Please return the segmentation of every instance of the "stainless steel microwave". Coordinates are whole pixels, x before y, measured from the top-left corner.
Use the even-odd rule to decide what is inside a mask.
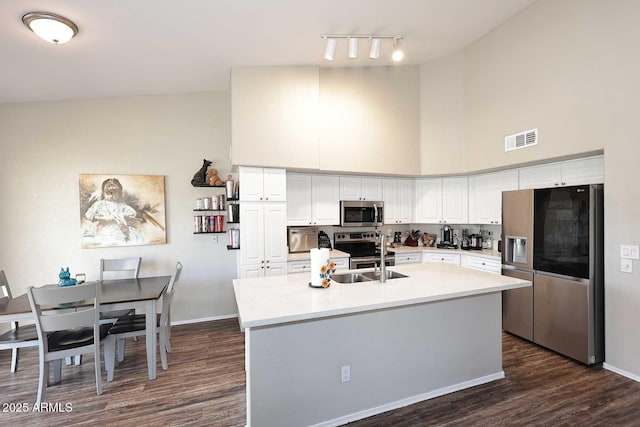
[[[383,225],[384,215],[384,202],[380,201],[341,201],[340,204],[341,208],[340,213],[340,224],[344,227],[375,227]]]

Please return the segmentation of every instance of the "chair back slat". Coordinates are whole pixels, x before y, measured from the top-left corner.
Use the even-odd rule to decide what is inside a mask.
[[[176,268],[162,297],[162,310],[160,318],[160,326],[169,326],[170,320],[170,316],[171,304],[173,296],[175,292],[175,285],[178,281],[183,267],[181,263],[177,261]]]
[[[100,280],[102,280],[132,278],[138,278],[139,270],[141,262],[141,257],[136,257],[132,258],[112,259],[100,259]]]
[[[170,280],[166,290],[165,293],[169,292],[173,292],[175,284],[178,281],[183,267],[181,263],[177,261],[175,270]]]
[[[91,308],[92,309],[79,309],[79,311],[74,311],[64,312],[64,310],[55,310],[57,311],[61,311],[61,313],[51,314],[43,314],[40,318],[40,322],[43,332],[49,332],[67,329],[71,329],[83,327],[92,327],[96,320],[95,309]]]
[[[0,270],[0,298],[4,297],[8,297],[9,300],[12,299],[12,296],[8,281],[5,274],[3,270]]]
[[[40,288],[28,287],[28,295],[31,306],[36,318],[36,325],[40,333],[44,333],[57,330],[68,329],[91,326],[99,322],[99,309],[100,285],[96,282],[66,287],[46,286]],[[80,307],[76,309],[73,305],[79,302],[86,302],[92,305],[88,307]],[[64,305],[69,305],[68,309]]]

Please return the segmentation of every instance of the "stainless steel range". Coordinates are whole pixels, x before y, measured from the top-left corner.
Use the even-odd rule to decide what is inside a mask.
[[[346,232],[334,233],[334,249],[342,251],[350,254],[350,269],[370,268],[380,264],[380,252],[376,247],[376,236],[374,231],[366,231],[364,232]],[[395,266],[395,253],[387,250],[385,258],[385,266]]]

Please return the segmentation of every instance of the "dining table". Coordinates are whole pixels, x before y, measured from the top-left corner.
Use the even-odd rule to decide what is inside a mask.
[[[95,281],[101,283],[100,290],[100,311],[105,312],[117,310],[134,309],[138,312],[143,309],[146,316],[146,332],[145,337],[148,372],[149,380],[155,380],[157,371],[156,367],[157,359],[156,355],[157,337],[157,311],[156,306],[169,282],[172,276],[155,276],[131,279],[101,280]],[[34,317],[29,303],[27,294],[25,293],[0,305],[0,322],[23,321],[34,321]],[[81,307],[90,304],[81,302],[74,305],[74,307]],[[49,309],[58,309],[58,307],[52,307]],[[48,286],[58,286],[56,285],[44,285]]]

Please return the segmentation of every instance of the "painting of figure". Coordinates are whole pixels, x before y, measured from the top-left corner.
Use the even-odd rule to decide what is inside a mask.
[[[164,176],[144,175],[109,175],[81,174],[79,179],[80,193],[80,211],[83,248],[91,248],[159,244],[166,244],[164,188]]]

